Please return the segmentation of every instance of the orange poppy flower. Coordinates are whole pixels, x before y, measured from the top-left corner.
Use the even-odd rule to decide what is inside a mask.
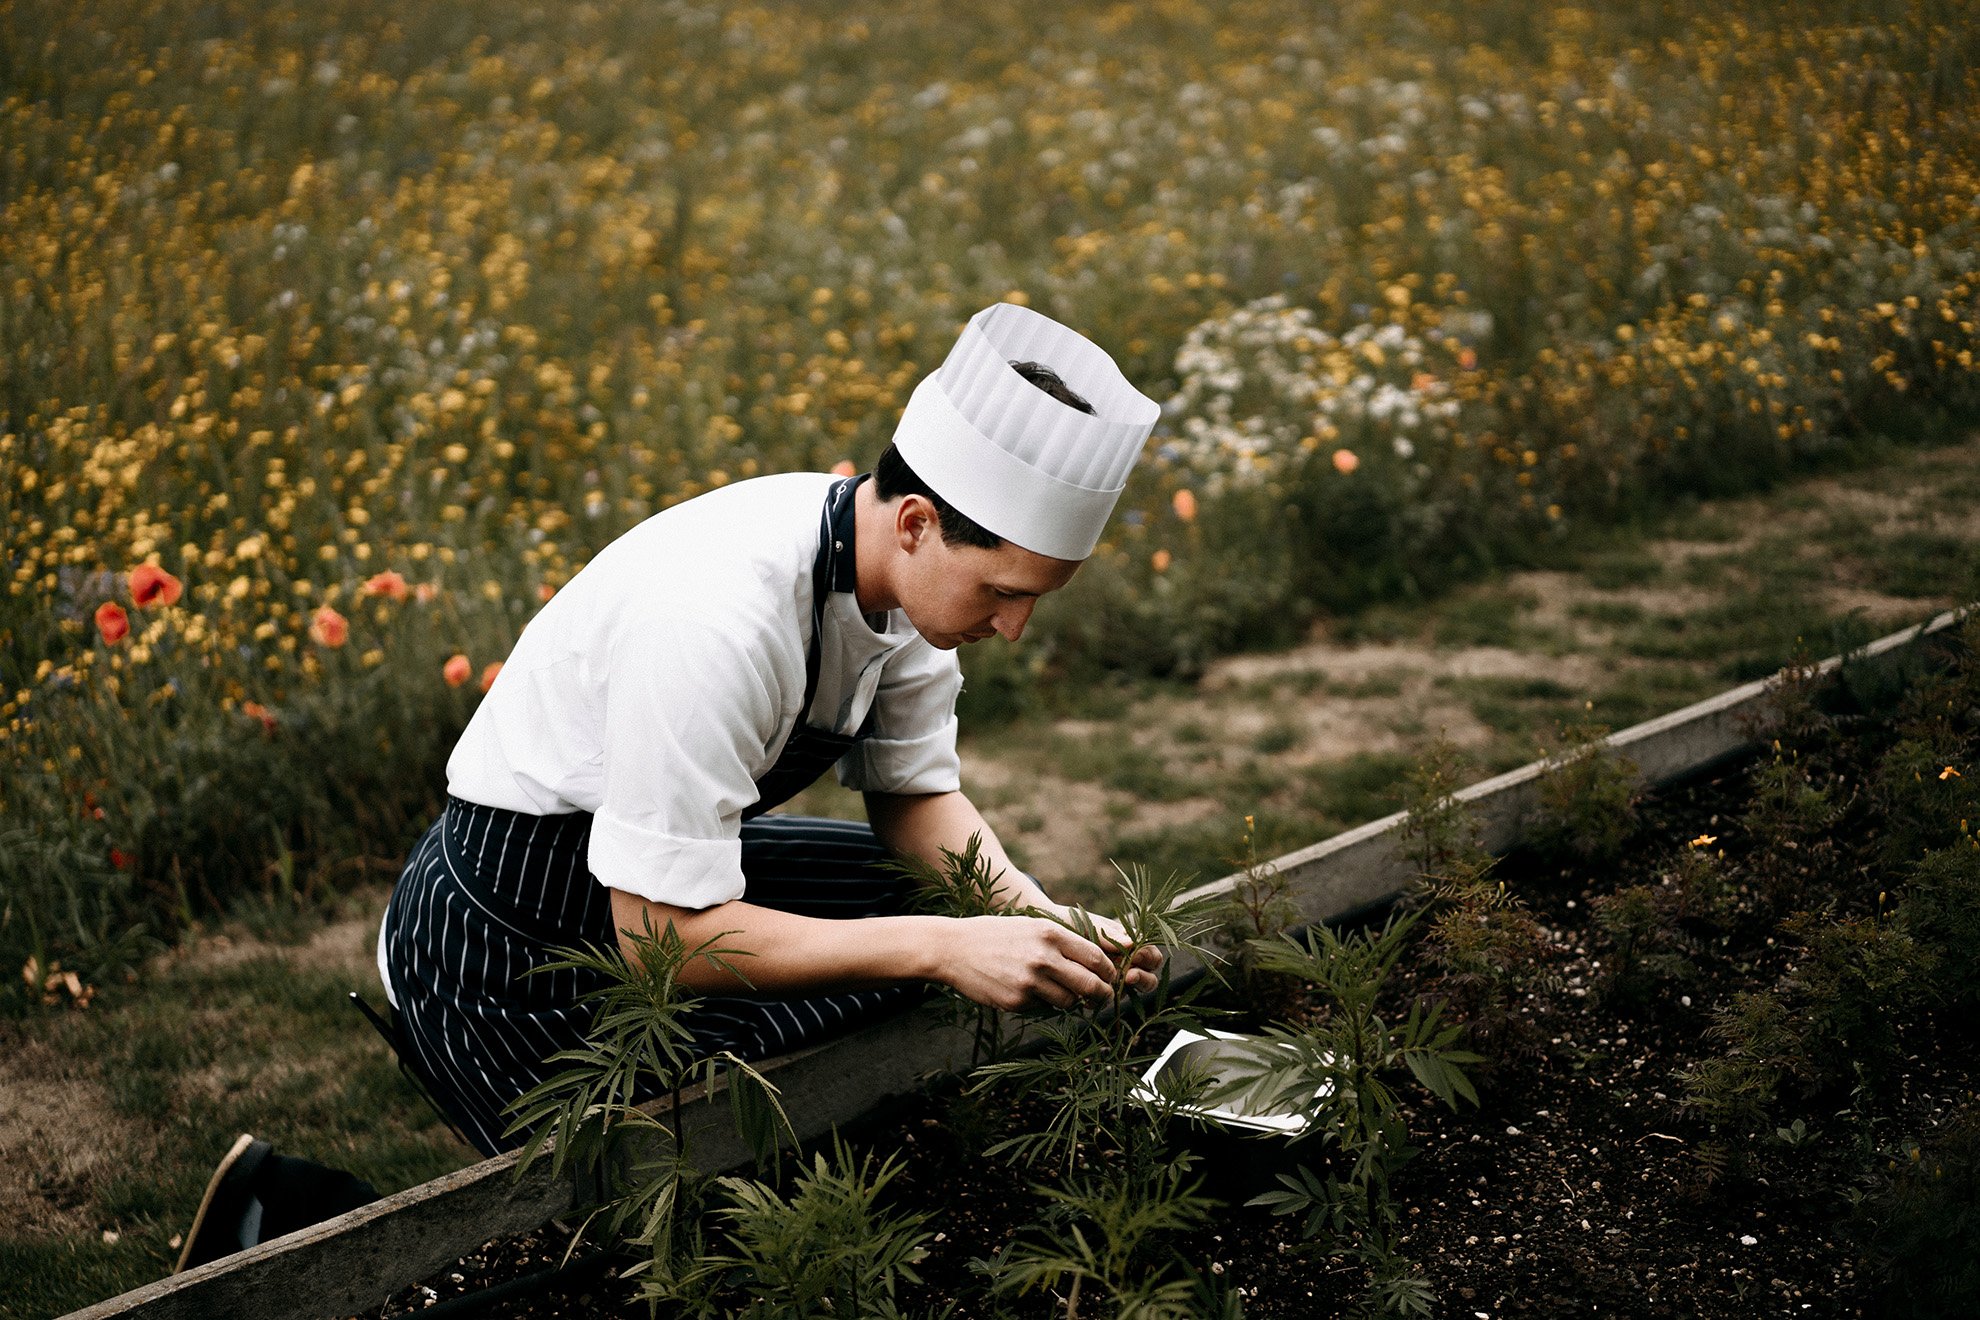
[[[104,602],[95,610],[94,621],[105,643],[111,645],[121,642],[130,632],[129,618],[125,610],[114,602]]]
[[[406,600],[411,592],[402,574],[394,570],[387,570],[376,574],[366,580],[361,589],[362,594],[367,597],[382,596],[396,602]]]
[[[248,718],[258,721],[265,733],[272,734],[277,729],[277,719],[271,710],[256,701],[244,701],[240,707],[241,713]]]
[[[1343,448],[1334,450],[1331,459],[1333,467],[1340,473],[1344,475],[1353,473],[1360,464],[1359,458],[1353,451]]]
[[[465,654],[457,653],[449,658],[443,666],[443,677],[448,686],[457,687],[466,682],[472,671],[471,662]]]
[[[1176,516],[1183,522],[1191,522],[1197,516],[1198,508],[1197,500],[1192,491],[1185,488],[1176,491],[1172,499],[1172,505]]]
[[[182,584],[179,579],[160,567],[147,563],[132,568],[128,578],[128,585],[134,604],[142,609],[157,604],[171,607],[181,598]]]
[[[489,691],[503,667],[503,663],[498,661],[491,663],[484,668],[480,677],[479,686],[481,692],[485,694]]]
[[[316,610],[312,616],[308,631],[311,639],[321,646],[334,649],[343,646],[348,638],[348,625],[346,619],[335,609],[326,605]]]
[[[1155,571],[1159,573],[1166,572],[1172,561],[1171,553],[1166,549],[1158,549],[1151,557],[1151,563]]]
[[[858,470],[850,459],[844,459],[833,465],[830,470],[833,475],[841,477],[849,477],[855,475]]]

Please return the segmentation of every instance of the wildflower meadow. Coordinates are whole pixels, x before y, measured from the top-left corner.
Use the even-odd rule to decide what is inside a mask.
[[[1514,0],[950,5],[872,0],[830,6],[599,0],[579,5],[0,0],[0,963],[27,969],[10,1002],[75,1000],[191,919],[257,893],[289,899],[388,874],[438,801],[451,742],[530,614],[615,535],[679,499],[764,472],[868,465],[968,314],[998,298],[1027,301],[1094,335],[1166,409],[1106,543],[1020,647],[970,655],[970,712],[981,718],[1106,670],[1187,674],[1221,651],[1288,640],[1321,612],[1437,588],[1682,496],[1752,489],[1810,466],[1970,428],[1979,409],[1980,22],[1964,0],[1526,4]]]

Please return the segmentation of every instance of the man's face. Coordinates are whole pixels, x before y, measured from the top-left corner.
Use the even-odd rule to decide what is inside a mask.
[[[944,541],[937,526],[928,525],[908,549],[897,586],[900,605],[912,624],[931,645],[944,650],[999,634],[1015,642],[1025,629],[1038,598],[1065,585],[1079,568],[1079,561],[1052,559],[1007,542],[993,550]]]

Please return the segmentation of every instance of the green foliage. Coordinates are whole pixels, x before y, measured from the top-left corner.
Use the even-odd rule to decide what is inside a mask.
[[[1149,1054],[1143,1043],[1197,1024],[1196,987],[1179,993],[1170,989],[1166,969],[1155,992],[1136,1002],[1118,981],[1109,1002],[1054,1010],[1037,1022],[1035,1048],[1015,1056],[986,1063],[974,1070],[974,1091],[1000,1090],[1047,1102],[1051,1114],[1041,1126],[999,1141],[988,1150],[1024,1166],[1071,1172],[1084,1154],[1106,1147],[1128,1152],[1131,1160],[1149,1161],[1158,1143],[1166,1107],[1141,1097],[1136,1060]],[[1174,874],[1152,879],[1136,867],[1123,871],[1116,916],[1127,933],[1128,946],[1113,952],[1118,964],[1125,967],[1137,949],[1153,944],[1169,950],[1202,949],[1216,921],[1216,898],[1181,899],[1190,878]],[[1099,933],[1077,908],[1069,926],[1090,939]]]
[[[1572,859],[1584,864],[1600,864],[1615,857],[1635,827],[1640,777],[1635,763],[1604,742],[1608,731],[1596,725],[1578,725],[1562,730],[1563,749],[1550,757],[1538,785],[1539,803],[1526,840],[1543,854]]]
[[[1942,644],[1948,659],[1947,669],[1927,677],[1907,692],[1899,716],[1899,737],[1880,762],[1873,778],[1872,792],[1883,819],[1882,857],[1892,865],[1909,866],[1929,851],[1953,845],[1967,823],[1980,821],[1980,690],[1980,613],[1976,613]]]
[[[1874,1173],[1870,1193],[1858,1204],[1852,1225],[1862,1256],[1862,1271],[1873,1283],[1877,1300],[1870,1314],[1908,1320],[1953,1320],[1971,1315],[1974,1297],[1980,1296],[1980,1115],[1969,1105],[1928,1140],[1907,1142]]]
[[[1638,885],[1595,897],[1591,902],[1595,922],[1611,948],[1602,968],[1600,990],[1605,1002],[1626,1011],[1644,1007],[1659,993],[1694,976],[1696,970],[1688,954],[1689,941],[1676,923],[1680,892],[1670,884]]]
[[[1504,883],[1490,880],[1488,859],[1482,866],[1462,861],[1449,868],[1449,876],[1426,891],[1429,925],[1419,953],[1431,973],[1424,994],[1443,1005],[1468,1031],[1472,1042],[1487,1052],[1480,1066],[1488,1068],[1509,1057],[1534,1053],[1540,1044],[1537,1025],[1522,1009],[1534,993],[1557,985],[1548,963],[1554,947],[1525,905]]]
[[[1218,913],[1214,941],[1226,957],[1220,968],[1223,978],[1256,1020],[1263,1021],[1285,1009],[1289,984],[1284,978],[1267,976],[1256,966],[1256,942],[1274,938],[1294,924],[1299,918],[1298,906],[1289,898],[1290,878],[1258,856],[1253,817],[1247,815],[1240,854],[1232,861],[1240,869]]]
[[[1163,1239],[1207,1223],[1215,1205],[1189,1179],[1185,1162],[1161,1164],[1144,1178],[1127,1178],[1118,1171],[1073,1176],[1063,1186],[1034,1188],[1048,1202],[1043,1224],[1034,1234],[1017,1238],[992,1260],[978,1263],[1001,1291],[1060,1290],[1066,1320],[1078,1320],[1086,1289],[1098,1291],[1116,1320],[1194,1320],[1204,1314],[1205,1290],[1200,1280],[1187,1276],[1183,1262]]]
[[[1719,1052],[1679,1075],[1682,1107],[1706,1123],[1708,1136],[1692,1147],[1700,1174],[1707,1184],[1752,1173],[1756,1138],[1773,1127],[1773,1112],[1784,1082],[1809,1076],[1813,1068],[1804,1031],[1780,995],[1761,992],[1740,992],[1714,1013],[1708,1037],[1720,1046]]]
[[[1326,1012],[1306,1028],[1269,1028],[1249,1047],[1231,1079],[1205,1099],[1208,1103],[1240,1101],[1254,1110],[1303,1114],[1310,1133],[1345,1157],[1346,1173],[1320,1173],[1307,1167],[1279,1176],[1280,1188],[1252,1200],[1280,1215],[1304,1214],[1307,1236],[1338,1239],[1361,1257],[1378,1283],[1397,1258],[1393,1233],[1399,1216],[1391,1194],[1392,1175],[1418,1152],[1410,1143],[1397,1083],[1405,1074],[1453,1110],[1462,1099],[1477,1104],[1477,1094],[1464,1069],[1481,1061],[1480,1056],[1457,1046],[1463,1028],[1442,1021],[1439,1010],[1414,1003],[1401,1022],[1384,1020],[1377,1001],[1418,917],[1393,915],[1380,930],[1341,934],[1323,924],[1267,944],[1260,951],[1260,966],[1307,981],[1322,1000]]]
[[[1432,743],[1407,776],[1404,802],[1405,818],[1399,833],[1420,877],[1429,880],[1453,876],[1456,872],[1478,873],[1491,861],[1480,842],[1480,827],[1471,805],[1456,795],[1468,777],[1470,768],[1455,745],[1442,735]]]
[[[888,1210],[883,1193],[902,1168],[898,1154],[875,1164],[871,1155],[856,1157],[845,1144],[835,1141],[830,1160],[820,1151],[786,1198],[762,1183],[734,1176],[716,1180],[728,1203],[715,1209],[728,1248],[711,1250],[686,1273],[685,1284],[739,1290],[747,1301],[743,1309],[721,1312],[754,1320],[805,1320],[822,1314],[883,1320],[900,1315],[895,1300],[899,1281],[920,1282],[913,1266],[926,1256],[928,1213]]]
[[[1969,1010],[1980,1005],[1980,841],[1969,827],[1957,843],[1927,853],[1909,873],[1899,914],[1907,930],[1936,961],[1939,971],[1937,980],[1950,1004]]]
[[[1756,765],[1750,775],[1750,799],[1741,820],[1741,829],[1752,849],[1749,865],[1758,882],[1759,895],[1769,909],[1777,912],[1794,901],[1812,857],[1833,848],[1830,830],[1840,813],[1829,789],[1816,781],[1809,761],[1776,741],[1771,756]]]
[[[671,922],[658,933],[645,913],[641,932],[624,932],[632,947],[561,949],[557,960],[532,970],[532,975],[571,971],[588,987],[577,1001],[595,1015],[584,1047],[552,1054],[550,1062],[570,1065],[512,1102],[509,1133],[529,1132],[517,1163],[518,1174],[546,1155],[555,1174],[570,1165],[590,1172],[604,1185],[600,1203],[586,1224],[602,1219],[606,1236],[640,1245],[650,1262],[641,1287],[655,1301],[679,1296],[683,1269],[698,1253],[698,1213],[705,1177],[694,1164],[683,1110],[685,1090],[700,1081],[711,1103],[725,1078],[733,1124],[762,1160],[790,1130],[773,1085],[729,1051],[704,1056],[695,1049],[691,1020],[697,997],[680,981],[683,969],[698,959],[741,977],[719,935],[689,949]],[[651,1096],[667,1102],[657,1113],[641,1106]]]
[[[1812,1059],[1822,1064],[1822,1074],[1837,1080],[1858,1077],[1875,1087],[1891,1073],[1904,1034],[1920,1011],[1935,999],[1936,958],[1901,922],[1878,916],[1835,919],[1823,914],[1801,913],[1783,923],[1782,930],[1802,947],[1784,982]]]
[[[981,850],[981,833],[972,833],[961,853],[941,848],[941,866],[934,866],[913,855],[902,855],[888,865],[917,884],[917,902],[923,910],[947,917],[964,918],[1008,913],[1000,895],[1001,873],[993,873]],[[1001,1058],[1008,1037],[1004,1014],[999,1010],[952,993],[945,997],[956,1020],[969,1024],[972,1039],[971,1068]]]

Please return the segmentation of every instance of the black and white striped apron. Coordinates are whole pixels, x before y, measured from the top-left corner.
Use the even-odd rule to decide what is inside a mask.
[[[525,1135],[505,1136],[507,1104],[557,1071],[544,1061],[559,1051],[583,1046],[590,1014],[577,1000],[596,985],[574,969],[528,976],[530,969],[552,961],[552,947],[615,943],[610,891],[588,873],[589,812],[539,817],[449,798],[442,817],[418,843],[395,888],[385,919],[384,938],[401,1036],[411,1064],[472,1142],[487,1155],[520,1145]],[[741,825],[741,863],[748,902],[813,917],[853,918],[898,912],[906,904],[906,880],[883,867],[892,858],[866,823],[764,814],[811,783],[871,729],[871,716],[856,735],[814,729],[807,721],[818,682],[826,592],[853,590],[852,514],[857,477],[834,484],[821,514],[821,542],[813,573],[813,621],[804,704],[785,749],[756,785],[759,795]],[[797,997],[705,997],[690,1017],[702,1051],[731,1050],[744,1059],[763,1058],[827,1037],[920,997],[922,986],[907,985]]]

